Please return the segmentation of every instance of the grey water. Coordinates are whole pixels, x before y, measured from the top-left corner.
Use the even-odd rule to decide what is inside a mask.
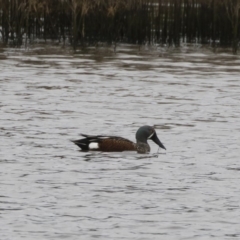
[[[35,45],[28,48],[0,48],[0,236],[0,240],[92,239],[163,240],[202,239],[240,239],[240,94],[240,57],[221,52],[214,53],[209,49],[186,47],[179,49],[150,48],[125,45],[118,46],[115,53],[111,47],[87,48],[73,52],[71,48],[52,45]],[[151,154],[139,154],[130,152],[116,153],[82,152],[69,140],[80,138],[80,133],[91,134],[117,135],[135,141],[135,133],[139,127],[146,124],[154,125],[159,138],[168,150],[158,150],[157,145],[149,141],[151,148]]]

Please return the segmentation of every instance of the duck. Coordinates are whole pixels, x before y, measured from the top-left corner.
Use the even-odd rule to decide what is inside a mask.
[[[149,139],[156,143],[159,147],[166,150],[165,146],[162,143],[159,139],[155,130],[152,126],[145,125],[145,126],[140,127],[137,131],[135,136],[136,138],[136,143],[133,142],[125,138],[120,137],[116,136],[98,135],[92,135],[80,134],[85,138],[82,138],[78,140],[73,140],[71,141],[79,147],[80,147],[82,151],[93,151],[112,152],[135,151],[138,153],[149,153],[150,151],[150,147],[147,141]]]

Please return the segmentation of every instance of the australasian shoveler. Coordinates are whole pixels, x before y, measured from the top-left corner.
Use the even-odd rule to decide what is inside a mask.
[[[77,140],[71,141],[81,148],[82,151],[94,151],[113,152],[132,151],[136,151],[139,153],[146,153],[150,152],[150,147],[148,143],[147,142],[148,138],[155,142],[158,146],[166,150],[166,149],[157,136],[156,132],[154,128],[148,125],[140,127],[136,133],[136,138],[137,142],[135,143],[127,139],[120,137],[115,136],[95,135],[89,135],[81,134],[84,138]]]

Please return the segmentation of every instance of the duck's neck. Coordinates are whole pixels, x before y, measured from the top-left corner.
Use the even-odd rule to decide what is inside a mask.
[[[137,146],[137,152],[140,153],[145,153],[150,152],[150,147],[147,142],[148,141],[144,142],[137,141],[136,148]]]
[[[137,139],[137,144],[141,143],[148,144],[147,141],[148,140],[144,138],[142,139]]]

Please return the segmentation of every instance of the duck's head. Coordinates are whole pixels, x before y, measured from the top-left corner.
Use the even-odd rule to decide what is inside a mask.
[[[150,139],[155,142],[158,146],[166,150],[166,149],[157,136],[155,129],[153,127],[146,125],[141,127],[140,127],[136,133],[136,139],[138,143],[140,142],[147,143],[147,140]]]

